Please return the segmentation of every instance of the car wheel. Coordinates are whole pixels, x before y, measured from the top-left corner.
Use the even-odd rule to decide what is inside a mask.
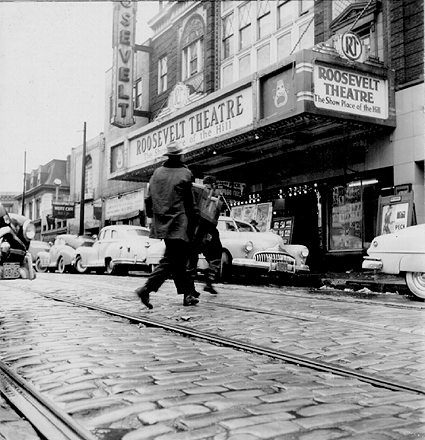
[[[105,262],[105,270],[108,275],[115,275],[117,270],[116,266],[112,260],[113,259],[108,258]]]
[[[58,260],[57,265],[57,269],[59,273],[64,273],[66,270],[66,266],[62,257],[61,256]]]
[[[221,260],[219,273],[218,275],[220,280],[225,280],[229,278],[231,274],[231,257],[229,253],[227,251],[223,250]]]
[[[85,274],[86,273],[88,269],[82,266],[82,260],[80,256],[79,255],[76,259],[75,266],[76,271],[81,274]]]
[[[406,282],[411,292],[417,296],[423,299],[425,299],[425,272],[406,272]]]
[[[41,264],[41,260],[39,259],[37,259],[35,265],[35,270],[40,273],[44,273],[47,272],[47,267],[42,267]]]

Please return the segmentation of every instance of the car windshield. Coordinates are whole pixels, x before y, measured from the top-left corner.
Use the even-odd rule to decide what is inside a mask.
[[[149,236],[149,231],[141,229],[128,229],[127,232],[128,235],[131,236]]]
[[[228,219],[230,220],[219,220],[217,225],[217,229],[220,231],[224,231],[245,232],[256,232],[254,227],[251,225],[247,223],[235,220]]]
[[[75,249],[81,246],[87,247],[91,247],[93,245],[94,241],[93,239],[89,239],[81,237],[67,237],[65,240],[66,244],[71,247]]]

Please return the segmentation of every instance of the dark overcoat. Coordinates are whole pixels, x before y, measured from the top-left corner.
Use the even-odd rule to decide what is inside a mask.
[[[150,180],[148,192],[148,196],[146,199],[146,213],[148,217],[152,217],[152,224],[150,234],[150,238],[165,239],[178,239],[186,241],[190,241],[191,230],[197,220],[198,210],[195,203],[192,191],[192,173],[183,163],[169,160],[156,170]]]

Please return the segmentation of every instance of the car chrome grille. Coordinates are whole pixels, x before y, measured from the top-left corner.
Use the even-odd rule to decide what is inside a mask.
[[[255,261],[264,262],[273,262],[271,263],[284,262],[291,263],[295,264],[295,259],[292,257],[288,255],[282,253],[274,252],[259,252],[254,255],[254,259]]]

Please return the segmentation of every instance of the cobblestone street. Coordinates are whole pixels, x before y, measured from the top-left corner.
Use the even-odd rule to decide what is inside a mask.
[[[40,297],[37,293],[21,291],[20,287],[69,297],[167,321],[174,321],[233,337],[316,358],[323,352],[328,361],[394,378],[401,382],[420,383],[423,376],[423,349],[420,320],[424,313],[423,309],[399,309],[366,303],[352,311],[352,301],[313,300],[304,289],[286,289],[279,295],[275,288],[220,285],[218,297],[203,293],[199,307],[183,308],[171,282],[151,298],[156,308],[148,312],[133,297],[133,290],[144,278],[126,278],[45,274],[30,284],[20,281],[1,285],[1,359],[44,394],[58,407],[99,438],[132,440],[146,438],[173,439],[187,438],[260,439],[264,438],[313,439],[349,438],[360,439],[409,439],[425,437],[424,417],[425,399],[419,394],[378,388],[356,379],[285,363],[261,356],[182,337],[162,329],[131,325],[128,320]],[[225,308],[241,303],[262,313]],[[396,317],[399,324],[386,329]],[[0,434],[7,440],[7,425]],[[34,438],[29,429],[23,439]],[[389,362],[390,354],[398,356]],[[375,323],[378,312],[381,320]]]

